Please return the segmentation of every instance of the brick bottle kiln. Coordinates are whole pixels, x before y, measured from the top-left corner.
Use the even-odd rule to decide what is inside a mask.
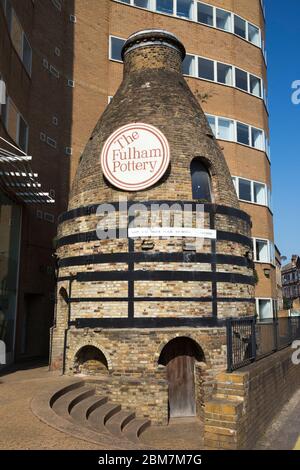
[[[253,265],[251,261],[250,217],[240,209],[229,171],[221,150],[213,135],[201,108],[182,75],[181,65],[185,55],[184,45],[172,34],[161,30],[146,30],[131,35],[123,47],[124,79],[116,94],[97,124],[82,155],[71,193],[68,211],[60,217],[57,246],[59,265],[56,318],[52,333],[51,367],[67,374],[78,373],[95,375],[112,399],[130,407],[134,406],[140,415],[151,418],[154,423],[166,423],[169,416],[201,415],[205,400],[209,397],[211,380],[214,374],[226,368],[226,318],[254,315]],[[206,239],[202,244],[195,238],[180,237],[173,232],[170,237],[127,236],[128,220],[139,213],[130,209],[137,202],[150,209],[151,204],[165,204],[173,220],[185,203],[192,208],[194,220],[198,205],[202,203],[204,208],[203,228],[217,235]],[[112,230],[108,239],[99,239],[96,229],[100,219],[96,208],[105,202],[115,213],[107,217],[108,228],[112,228],[116,213],[121,226],[121,232]],[[151,224],[160,228],[163,211],[158,211]],[[128,199],[129,216],[119,202],[119,196]],[[147,162],[155,161],[154,170]]]

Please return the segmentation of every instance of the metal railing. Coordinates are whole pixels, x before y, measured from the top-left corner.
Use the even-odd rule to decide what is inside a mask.
[[[265,357],[288,346],[295,340],[300,338],[300,315],[293,317],[285,317],[273,319],[257,320],[257,317],[250,317],[237,319],[231,318],[227,319],[226,325],[227,331],[227,363],[229,372],[233,371]]]

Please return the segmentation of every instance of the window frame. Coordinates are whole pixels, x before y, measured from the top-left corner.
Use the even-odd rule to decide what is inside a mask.
[[[232,175],[232,180],[233,180],[237,195],[238,199],[243,202],[248,203],[254,204],[259,206],[266,207],[270,210],[270,198],[269,194],[271,190],[267,184],[263,182],[252,180],[248,178],[240,176]],[[239,183],[240,179],[249,181],[251,184],[251,201],[245,200],[240,198]],[[264,187],[266,204],[262,204],[257,202],[255,202],[254,191],[254,185],[256,184],[263,185]]]
[[[149,0],[149,7],[142,7],[134,4],[134,0],[125,1],[121,0],[113,0],[124,5],[125,5],[150,11],[164,15],[171,16],[190,21],[231,34],[262,50],[264,56],[262,38],[262,32],[260,27],[237,14],[220,6],[216,6],[199,0],[192,0],[191,13],[189,17],[178,15],[178,0],[172,0],[172,13],[160,11],[157,8],[157,0]],[[212,9],[212,25],[199,21],[198,20],[198,4],[204,5]],[[230,17],[230,29],[225,29],[217,26],[217,10],[224,12]],[[235,16],[246,22],[246,36],[245,38],[235,33]],[[259,45],[249,40],[249,25],[250,25],[258,29],[259,33]]]
[[[275,262],[274,249],[273,250],[274,244],[272,240],[266,239],[262,237],[252,237],[253,243],[253,259],[255,263],[262,264],[269,264],[273,266],[275,266]],[[258,259],[257,254],[257,249],[256,244],[258,241],[261,242],[265,242],[267,246],[267,261],[261,260]]]
[[[113,35],[109,35],[109,60],[119,63],[123,63],[123,61],[121,60],[112,58],[112,40],[113,38],[118,39],[125,42],[127,41],[125,39],[118,36]]]
[[[256,304],[256,311],[259,321],[263,321],[264,319],[260,316],[260,312],[259,305],[260,301],[268,301],[270,304],[270,311],[272,315],[273,316],[267,317],[266,318],[266,319],[273,320],[275,316],[274,307],[274,300],[276,300],[272,298],[268,298],[258,297],[260,298],[255,298]]]
[[[267,156],[265,140],[266,140],[266,133],[264,130],[246,123],[230,118],[223,116],[219,116],[213,115],[209,113],[205,113],[206,117],[213,118],[215,119],[215,127],[216,131],[215,136],[217,139],[236,143],[252,149],[264,152]],[[219,137],[219,120],[225,120],[232,121],[234,129],[232,134],[234,138],[230,139],[224,139]],[[237,138],[237,132],[238,124],[248,127],[249,145],[238,141]],[[261,148],[252,145],[252,130],[258,131],[262,133],[261,144],[262,142]]]

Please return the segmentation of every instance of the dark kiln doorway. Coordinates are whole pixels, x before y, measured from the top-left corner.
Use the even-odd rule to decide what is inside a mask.
[[[108,374],[108,366],[107,361],[104,355],[101,350],[93,346],[89,345],[81,348],[77,353],[75,357],[75,372],[80,374],[87,375]]]
[[[195,381],[195,361],[204,362],[204,356],[203,352],[197,343],[191,339],[186,337],[180,337],[172,340],[163,348],[159,360],[159,364],[166,366],[166,375],[168,382],[169,404],[169,414],[170,418],[187,417],[196,416],[196,404]]]

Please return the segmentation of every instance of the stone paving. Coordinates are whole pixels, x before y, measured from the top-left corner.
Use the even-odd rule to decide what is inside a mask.
[[[13,368],[0,374],[0,449],[17,449],[34,450],[38,449],[81,450],[102,450],[109,449],[107,445],[107,435],[103,441],[103,446],[94,444],[78,439],[54,429],[40,421],[31,411],[30,406],[31,399],[42,390],[57,384],[58,389],[61,385],[61,379],[57,373],[49,372],[47,366],[29,364]],[[162,449],[199,449],[201,444],[201,428],[199,420],[180,420],[178,424],[175,420],[170,426],[160,428],[154,427],[148,432],[143,441],[147,445]],[[115,449],[114,443],[113,436],[111,449]]]
[[[98,450],[109,450],[107,445],[97,445],[78,439],[52,428],[41,422],[38,418],[34,416],[30,408],[30,403],[33,397],[43,389],[56,384],[60,387],[61,379],[56,373],[48,372],[48,366],[37,364],[13,369],[0,373],[0,449],[23,449]],[[153,426],[143,434],[142,443],[161,449],[167,449],[197,450],[202,449],[203,430],[201,422],[196,419],[181,419],[172,421],[168,427],[157,427]],[[300,449],[300,389],[286,405],[257,445],[256,449],[265,450],[277,449],[279,450]],[[112,437],[112,449],[115,448]]]
[[[272,423],[265,435],[261,438],[257,444],[256,449],[261,450],[300,450],[300,391],[299,389],[285,406],[280,413]]]
[[[19,370],[13,369],[4,374],[0,375],[0,449],[36,450],[56,449],[63,450],[99,450],[100,447],[72,437],[58,431],[41,422],[38,418],[34,416],[30,408],[30,404],[32,397],[38,393],[41,389],[59,381],[57,374],[48,372],[48,366],[26,369],[26,364],[23,369]]]

